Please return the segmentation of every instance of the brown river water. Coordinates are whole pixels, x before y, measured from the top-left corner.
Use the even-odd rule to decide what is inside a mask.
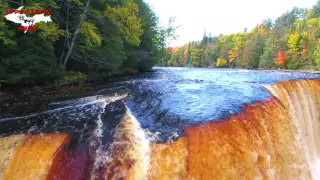
[[[320,75],[315,74],[229,69],[154,68],[154,72],[150,72],[133,78],[111,83],[108,89],[100,89],[92,96],[47,103],[47,110],[26,114],[0,118],[0,179],[141,179],[258,179],[320,179]]]

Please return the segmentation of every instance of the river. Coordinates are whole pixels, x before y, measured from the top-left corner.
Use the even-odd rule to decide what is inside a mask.
[[[181,68],[154,68],[152,72],[145,73],[137,76],[124,78],[116,82],[109,82],[107,88],[98,90],[93,96],[47,103],[46,111],[36,112],[26,115],[19,115],[0,119],[0,137],[5,137],[28,134],[36,135],[55,134],[67,134],[71,139],[68,147],[85,147],[90,155],[94,154],[94,158],[87,158],[91,168],[82,176],[86,177],[101,173],[100,167],[107,161],[105,156],[110,149],[117,136],[117,132],[128,108],[137,121],[135,125],[144,135],[149,144],[156,143],[173,142],[186,135],[185,126],[199,126],[207,122],[219,121],[244,112],[244,107],[259,102],[266,101],[273,97],[265,87],[284,81],[310,79],[320,79],[320,74],[293,73],[274,71],[231,69]]]

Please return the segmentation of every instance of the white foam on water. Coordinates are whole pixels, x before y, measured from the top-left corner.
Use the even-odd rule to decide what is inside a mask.
[[[160,137],[161,133],[162,132],[152,132],[151,130],[147,129],[143,130],[145,131],[146,138],[147,138],[149,142],[155,142],[161,139]]]
[[[122,89],[126,88],[126,86],[120,86],[111,88],[102,89],[95,93],[99,95],[101,93],[105,91],[111,90],[115,90]]]
[[[97,126],[95,130],[93,132],[90,143],[90,148],[95,149],[94,154],[92,154],[94,158],[93,167],[94,168],[92,172],[92,173],[96,173],[101,165],[105,161],[107,161],[107,157],[105,156],[104,155],[103,149],[104,149],[101,141],[103,130],[103,123],[101,117],[105,110],[105,105],[106,107],[107,103],[102,103],[100,106],[101,110],[102,109],[99,114],[96,121]],[[94,178],[94,175],[91,175],[91,180],[93,176]]]
[[[91,172],[91,179],[99,179],[99,169],[105,167],[106,163],[110,162],[110,156],[107,149],[107,145],[106,144],[102,144],[101,138],[103,137],[103,133],[104,129],[103,124],[101,117],[102,114],[104,114],[106,105],[113,102],[123,99],[128,96],[126,94],[124,95],[116,96],[108,98],[105,102],[100,104],[101,111],[99,113],[97,117],[96,123],[97,125],[91,137],[90,145],[91,151],[93,158],[93,168]]]
[[[52,110],[44,111],[46,112],[34,113],[29,115],[16,117],[6,118],[0,119],[0,123],[2,121],[15,120],[20,119],[24,119],[38,116],[39,115],[53,113],[69,109],[82,107],[93,104],[104,102],[107,100],[103,99],[98,99],[100,100],[91,101],[86,103],[73,105],[67,106],[61,108],[57,108]]]
[[[320,179],[320,160],[318,157],[313,164],[312,162],[312,164],[310,168],[313,176],[313,179],[317,180]]]
[[[71,104],[80,103],[88,101],[93,101],[101,99],[105,99],[108,98],[108,97],[100,95],[96,95],[98,96],[93,96],[85,97],[77,99],[67,100],[63,101],[55,102],[50,103],[49,105],[64,105]]]
[[[319,122],[319,106],[317,97],[320,96],[315,89],[314,85],[307,81],[302,80],[300,81],[292,82],[292,84],[285,83],[281,84],[273,85],[262,85],[270,92],[276,97],[287,107],[296,128],[293,143],[296,143],[298,148],[299,147],[302,149],[304,157],[301,157],[306,161],[306,165],[300,165],[294,164],[292,165],[293,169],[307,169],[311,172],[312,179],[320,179],[320,150],[319,141],[320,137]]]
[[[0,119],[0,123],[2,121],[15,120],[20,119],[24,119],[38,116],[39,115],[53,113],[69,109],[75,108],[79,108],[94,104],[107,102],[107,104],[118,100],[123,99],[128,96],[126,94],[122,95],[116,95],[112,97],[106,96],[96,96],[88,97],[72,100],[65,101],[53,103],[49,104],[52,105],[62,105],[64,104],[69,106],[67,106],[50,110],[43,112],[30,114],[30,115],[14,117]],[[72,104],[73,105],[68,105],[68,104]]]
[[[134,177],[134,179],[146,179],[148,176],[148,172],[150,164],[150,155],[149,142],[146,136],[144,131],[141,127],[140,124],[132,114],[130,110],[126,106],[126,113],[119,124],[117,125],[115,133],[113,137],[114,141],[106,151],[105,145],[101,145],[96,152],[95,161],[91,175],[91,179],[100,179],[101,177],[106,179],[111,178],[119,179],[124,178],[130,173],[130,177]],[[102,174],[99,174],[99,170],[103,168]]]

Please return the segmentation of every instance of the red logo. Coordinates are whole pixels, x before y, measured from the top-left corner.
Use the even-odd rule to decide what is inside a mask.
[[[13,10],[7,10],[6,13],[7,15],[12,13],[19,14],[32,14],[30,15],[41,14],[49,15],[51,14],[51,10],[34,10],[36,9],[28,10],[17,10],[11,9]]]
[[[32,10],[23,9],[22,10],[23,6],[19,8],[15,10],[16,9],[7,10],[6,13],[5,18],[9,21],[11,21],[20,24],[20,25],[18,28],[19,31],[25,31],[25,33],[28,31],[34,31],[39,29],[39,27],[37,26],[35,26],[35,24],[42,21],[47,22],[52,21],[50,17],[51,11],[52,10],[44,10],[30,9]],[[32,16],[26,16],[28,15],[34,15]]]
[[[30,31],[34,31],[39,29],[39,27],[37,26],[19,26],[18,29],[18,31],[26,31],[26,30]]]

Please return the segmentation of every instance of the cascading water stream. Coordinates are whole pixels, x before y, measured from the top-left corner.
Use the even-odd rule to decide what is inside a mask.
[[[180,71],[171,78],[163,78],[159,80],[138,80],[134,82],[122,82],[120,88],[114,87],[98,91],[99,95],[115,89],[120,92],[133,91],[124,101],[125,96],[95,96],[61,102],[51,103],[50,110],[32,115],[1,119],[0,158],[0,179],[156,179],[290,179],[318,179],[319,175],[320,133],[320,80],[296,80],[260,85],[264,82],[250,82],[244,74],[252,71],[240,71],[239,77],[244,76],[244,80],[238,83],[232,82],[214,81],[225,78],[214,71],[207,80],[194,79],[205,75],[191,76],[185,71]],[[212,116],[221,118],[212,121],[205,119]],[[227,101],[233,105],[224,104],[219,101]],[[182,73],[187,80],[179,79]],[[185,119],[179,118],[185,111]],[[200,118],[204,118],[203,122],[199,123]],[[199,94],[200,99],[196,97],[195,93]],[[259,96],[255,99],[251,94]],[[172,98],[166,97],[170,93]],[[240,103],[242,108],[237,109]]]
[[[309,166],[312,172],[314,179],[320,179],[320,143],[319,145],[320,139],[320,81],[312,80],[301,80],[299,81],[295,81],[281,82],[275,85],[266,85],[265,87],[274,95],[286,106],[289,111],[295,125],[298,131],[296,136],[295,136],[300,143],[303,148],[304,148],[305,156],[308,161]]]
[[[319,126],[320,118],[319,114],[320,106],[320,80],[301,80],[295,81],[281,82],[272,86],[264,85],[276,97],[244,107],[244,111],[236,116],[232,116],[226,120],[206,123],[200,126],[189,126],[185,127],[186,136],[173,143],[167,144],[160,144],[154,145],[152,149],[151,168],[153,172],[151,179],[170,179],[174,178],[183,179],[207,179],[210,177],[214,177],[218,179],[240,179],[244,178],[249,179],[318,179],[319,172],[318,159],[318,151]],[[180,166],[175,166],[174,161],[179,162]],[[169,161],[169,157],[173,157]]]
[[[101,109],[98,115],[96,122],[97,125],[95,130],[94,130],[92,135],[90,138],[89,150],[90,148],[93,159],[93,167],[91,175],[91,179],[95,179],[96,175],[97,174],[100,167],[103,166],[104,162],[108,161],[108,157],[104,154],[105,152],[103,151],[105,148],[101,141],[101,139],[103,136],[103,123],[101,117],[102,114],[104,113],[107,102],[103,102],[105,103],[101,103],[100,107]]]

